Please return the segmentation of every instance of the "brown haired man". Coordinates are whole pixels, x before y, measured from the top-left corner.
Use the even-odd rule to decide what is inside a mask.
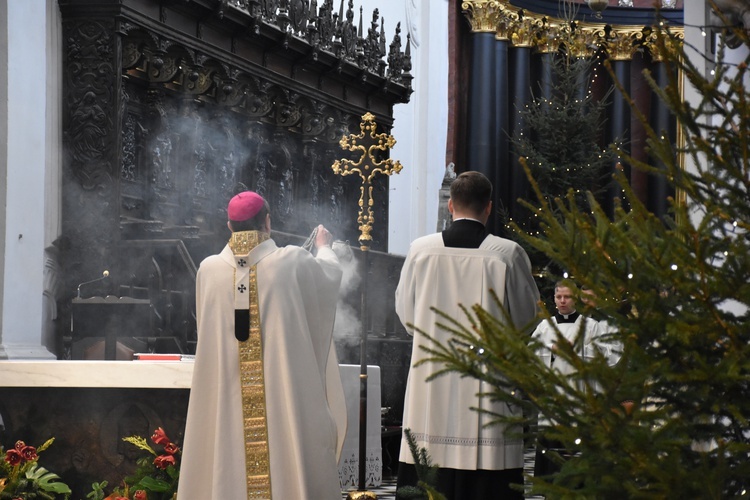
[[[460,174],[451,185],[448,207],[453,219],[451,226],[443,232],[419,238],[412,243],[404,264],[396,292],[396,311],[405,326],[413,325],[444,344],[451,334],[435,326],[439,318],[432,307],[460,320],[464,317],[459,305],[478,305],[502,318],[490,291],[494,290],[515,324],[520,327],[528,326],[535,318],[539,294],[532,275],[528,256],[517,243],[487,233],[485,226],[492,209],[492,184],[482,173],[470,171]],[[502,425],[484,426],[491,418],[470,408],[477,407],[502,414],[510,412],[509,406],[478,398],[477,394],[488,390],[479,381],[452,373],[439,377],[428,383],[425,379],[443,367],[432,363],[414,366],[425,354],[420,347],[432,345],[424,335],[415,335],[405,398],[403,427],[411,430],[419,447],[425,447],[434,463],[439,464],[438,490],[449,499],[464,500],[496,498],[524,498],[522,493],[510,488],[510,484],[523,484],[523,439],[506,436]],[[416,484],[416,473],[408,446],[404,439],[401,446],[398,482],[399,487]]]

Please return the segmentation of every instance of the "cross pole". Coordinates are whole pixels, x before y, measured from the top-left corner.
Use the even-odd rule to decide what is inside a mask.
[[[371,232],[374,219],[372,208],[374,204],[372,196],[372,182],[377,174],[389,176],[402,170],[400,162],[389,159],[378,160],[376,156],[379,151],[384,157],[396,142],[392,135],[382,133],[378,134],[374,115],[368,112],[362,116],[359,135],[343,136],[340,141],[341,148],[353,152],[361,152],[359,159],[355,161],[348,159],[337,160],[332,164],[333,173],[343,176],[358,174],[361,180],[358,217],[357,221],[360,234],[358,238],[363,255],[363,265],[361,297],[360,394],[359,437],[359,470],[358,491],[348,493],[347,500],[377,499],[376,493],[366,491],[366,450],[367,428],[367,387],[368,383],[367,366],[367,305],[366,296],[368,285],[369,259],[369,247],[372,240]]]

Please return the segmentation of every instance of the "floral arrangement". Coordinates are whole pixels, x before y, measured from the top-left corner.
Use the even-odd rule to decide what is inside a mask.
[[[138,436],[125,437],[123,440],[149,453],[149,455],[137,460],[137,468],[134,474],[123,479],[123,488],[115,488],[114,492],[107,497],[104,489],[107,485],[107,481],[92,484],[92,490],[86,497],[92,500],[173,500],[176,496],[179,474],[179,464],[178,459],[180,451],[179,447],[170,440],[163,429],[159,426],[150,438],[155,445],[162,447],[162,453],[158,453],[149,444],[145,438]]]
[[[29,445],[22,441],[17,441],[12,449],[5,450],[0,445],[0,454],[4,453],[5,457],[0,464],[0,499],[17,500],[36,499],[53,500],[57,498],[68,499],[72,491],[65,483],[59,482],[59,476],[38,465],[39,453],[47,449],[54,441],[53,437],[37,448]]]

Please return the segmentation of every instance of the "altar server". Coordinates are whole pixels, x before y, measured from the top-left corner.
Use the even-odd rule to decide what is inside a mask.
[[[178,493],[179,500],[237,500],[254,498],[333,500],[341,497],[337,463],[346,430],[346,407],[332,336],[341,272],[337,257],[330,247],[331,234],[319,225],[315,242],[316,256],[297,246],[278,247],[270,237],[271,221],[267,202],[255,192],[245,191],[233,197],[227,206],[231,239],[220,254],[210,256],[201,263],[196,279],[197,349],[188,412]]]
[[[485,226],[492,209],[490,180],[479,172],[469,171],[461,174],[451,183],[448,207],[454,221],[446,231],[419,238],[412,243],[404,264],[396,292],[396,312],[410,333],[414,333],[409,325],[414,325],[444,344],[450,339],[450,334],[435,325],[439,318],[430,308],[435,308],[458,320],[466,319],[458,304],[470,307],[476,304],[502,317],[489,290],[494,290],[517,326],[522,327],[532,322],[536,314],[539,294],[531,272],[530,260],[522,248],[514,242],[489,234]],[[424,335],[416,334],[414,338],[404,406],[403,427],[410,429],[420,447],[426,448],[433,462],[439,465],[438,490],[449,499],[464,500],[496,498],[523,498],[523,494],[510,488],[510,483],[523,484],[523,439],[504,435],[503,425],[484,426],[491,419],[469,408],[478,407],[504,414],[514,411],[506,405],[478,398],[477,393],[490,389],[475,379],[450,373],[426,383],[426,378],[444,367],[434,363],[413,366],[426,356],[420,347],[433,345]],[[405,440],[401,444],[398,487],[417,484],[414,462]]]

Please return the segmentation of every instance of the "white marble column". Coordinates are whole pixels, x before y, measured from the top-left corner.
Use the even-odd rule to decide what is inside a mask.
[[[0,282],[2,311],[0,327],[0,357],[12,359],[48,359],[56,357],[43,345],[54,340],[49,338],[49,324],[45,325],[45,318],[50,322],[49,291],[45,292],[45,268],[51,268],[44,251],[59,234],[59,225],[56,221],[59,213],[60,142],[60,17],[55,0],[0,0],[0,64],[0,83],[0,98],[4,92],[7,99],[0,99],[0,128],[5,146],[0,148],[0,197],[5,203],[0,204],[0,221],[3,237],[0,246],[1,267]]]

